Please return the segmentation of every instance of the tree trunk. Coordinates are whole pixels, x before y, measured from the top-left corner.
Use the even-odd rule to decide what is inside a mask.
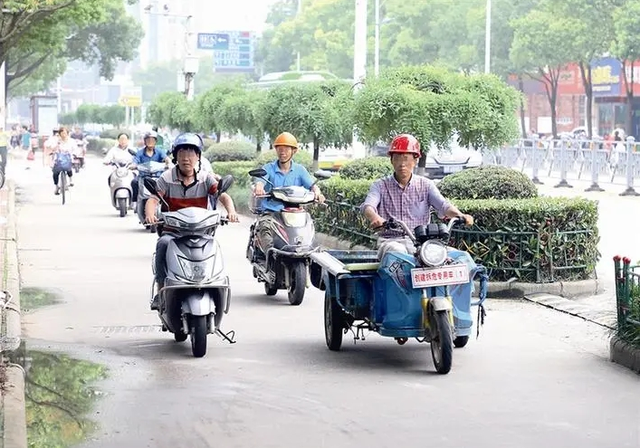
[[[593,137],[593,101],[592,80],[592,76],[591,67],[589,63],[586,67],[584,62],[580,62],[579,65],[584,88],[585,92],[586,100],[586,108],[587,130],[587,134],[590,139]]]
[[[543,69],[539,69],[539,72],[544,84],[547,97],[549,102],[552,125],[552,134],[555,139],[558,139],[557,126],[557,112],[556,108],[557,100],[557,94],[559,74],[561,67],[557,67],[554,69],[549,69],[549,74],[545,73]],[[554,70],[556,71],[554,76]]]
[[[318,170],[319,168],[319,160],[320,146],[320,142],[319,138],[315,137],[314,136],[313,143],[313,161],[312,168],[314,172]]]
[[[525,116],[524,87],[524,83],[523,78],[520,73],[518,76],[518,87],[520,91],[523,95],[520,101],[520,122],[521,126],[522,136],[525,140],[527,137],[527,133]]]
[[[628,136],[635,136],[635,131],[633,127],[633,106],[634,94],[633,90],[634,78],[633,62],[631,63],[630,72],[630,76],[627,76],[627,61],[621,61],[622,65],[623,78],[625,87],[626,99],[627,104],[625,125],[626,131]]]
[[[220,130],[216,130],[215,132],[216,136],[216,143],[220,143],[221,139],[221,132]]]

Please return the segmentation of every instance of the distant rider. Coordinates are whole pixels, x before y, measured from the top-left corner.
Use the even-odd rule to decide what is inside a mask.
[[[52,152],[53,165],[52,169],[53,173],[53,181],[55,186],[55,194],[60,195],[60,189],[58,184],[60,173],[65,171],[69,180],[69,186],[75,186],[72,179],[73,175],[72,167],[73,155],[76,145],[76,141],[70,138],[66,127],[60,127],[58,133],[58,137]]]
[[[392,140],[388,154],[395,173],[372,184],[364,202],[361,206],[361,210],[373,228],[379,227],[386,221],[392,217],[405,223],[410,229],[430,223],[430,207],[434,208],[440,217],[463,218],[469,226],[473,224],[473,217],[462,213],[452,204],[445,199],[433,181],[425,177],[412,174],[421,154],[419,141],[412,135],[404,134],[397,136]],[[407,236],[403,236],[403,230],[384,230],[379,234],[378,243],[378,255],[381,260],[386,252],[399,252],[412,254],[415,250],[413,243]]]
[[[129,168],[133,170],[137,169],[137,165],[153,162],[165,163],[168,168],[171,163],[171,158],[169,158],[165,150],[156,146],[158,138],[156,131],[150,131],[143,136],[144,147],[138,150],[135,157],[133,163]],[[138,176],[135,176],[131,183],[133,197],[135,202],[137,202],[139,189],[139,181]]]
[[[170,211],[175,211],[189,207],[209,208],[209,196],[216,193],[218,184],[216,177],[213,173],[201,171],[201,159],[203,147],[202,139],[198,135],[190,133],[185,133],[177,137],[173,144],[172,154],[175,167],[163,173],[157,181],[158,195],[167,202]],[[174,236],[170,233],[165,233],[157,240],[155,259],[156,282],[158,291],[163,287],[166,277],[166,254],[169,242]],[[219,201],[226,209],[229,221],[238,223],[238,216],[232,199],[227,193],[222,193],[219,197]],[[156,213],[157,206],[160,201],[156,196],[151,196],[146,204],[145,211],[146,223],[155,224],[158,220]],[[151,310],[158,310],[158,295],[154,295]]]
[[[317,185],[313,185],[315,181],[304,166],[292,160],[298,149],[297,139],[290,132],[282,132],[275,140],[273,145],[277,154],[277,159],[266,164],[262,167],[267,173],[266,177],[275,187],[294,186],[302,186],[314,192],[318,202],[324,203],[325,199]],[[268,198],[262,200],[260,208],[263,213],[258,219],[255,226],[255,233],[258,237],[263,250],[265,251],[273,246],[273,221],[272,213],[281,211],[284,206],[281,202]],[[252,186],[254,196],[259,196],[268,193],[273,187],[269,184],[265,185],[260,179],[256,179]]]

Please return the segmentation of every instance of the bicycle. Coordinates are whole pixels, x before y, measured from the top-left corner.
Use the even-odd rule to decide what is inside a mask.
[[[53,153],[52,156],[54,162],[53,165],[53,170],[59,170],[59,177],[57,185],[61,195],[62,201],[63,206],[66,202],[66,191],[68,190],[68,186],[67,171],[70,171],[72,168],[71,156],[67,154]],[[58,157],[62,155],[65,157]]]

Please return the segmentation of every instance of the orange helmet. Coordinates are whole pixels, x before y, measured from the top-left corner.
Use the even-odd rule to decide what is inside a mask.
[[[279,135],[275,138],[273,145],[274,147],[281,146],[286,146],[290,147],[294,149],[298,149],[298,144],[297,140],[295,136],[288,132],[284,132]]]
[[[387,155],[398,154],[402,154],[406,153],[413,154],[414,158],[419,158],[421,155],[420,144],[418,140],[412,135],[408,134],[400,134],[393,138]]]

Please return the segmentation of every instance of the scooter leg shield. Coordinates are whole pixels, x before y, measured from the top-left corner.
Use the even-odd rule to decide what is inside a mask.
[[[441,311],[449,311],[453,309],[452,303],[449,299],[442,297],[434,297],[429,300],[430,304],[434,311],[438,312]]]
[[[115,192],[115,198],[117,199],[124,198],[129,199],[131,195],[130,194],[130,193],[127,189],[123,188],[121,188]]]
[[[187,297],[183,299],[182,310],[184,314],[190,314],[194,316],[206,316],[212,313],[215,313],[215,305],[213,297],[206,291],[202,292],[198,292],[188,293]]]

